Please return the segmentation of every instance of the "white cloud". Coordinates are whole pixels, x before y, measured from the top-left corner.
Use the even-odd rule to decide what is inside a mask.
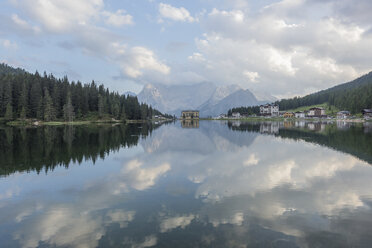
[[[124,25],[130,25],[134,24],[132,16],[121,9],[114,12],[110,12],[104,9],[104,2],[101,0],[84,0],[80,1],[66,0],[40,0],[36,1],[26,0],[17,0],[14,4],[26,14],[33,23],[37,23],[44,28],[45,32],[50,35],[58,35],[70,37],[74,46],[80,48],[83,53],[90,56],[98,57],[119,66],[123,74],[127,77],[139,80],[143,77],[154,78],[157,74],[162,75],[167,75],[170,71],[170,67],[157,59],[153,51],[148,48],[141,46],[129,46],[126,39],[122,36],[114,33],[108,29],[98,26],[99,21],[103,21],[108,26],[120,27]],[[25,30],[34,30],[34,32],[41,32],[37,26],[32,26],[26,21],[15,14],[12,17],[14,23]]]
[[[241,10],[225,11],[223,10],[221,11],[215,8],[209,13],[209,17],[218,18],[222,17],[228,19],[229,19],[237,23],[242,23],[244,20],[244,14]]]
[[[170,68],[165,64],[157,60],[153,52],[145,47],[141,47],[137,46],[132,48],[122,63],[122,67],[125,74],[133,78],[137,78],[143,75],[143,70],[148,70],[158,72],[162,74],[169,74]]]
[[[103,14],[106,18],[105,22],[107,25],[111,25],[116,27],[120,27],[126,25],[130,25],[134,24],[132,15],[126,14],[125,15],[125,11],[120,9],[113,13],[107,11],[103,11]]]
[[[21,18],[16,14],[12,14],[11,18],[13,22],[16,26],[22,30],[27,32],[31,32],[35,34],[37,34],[41,32],[41,29],[37,26],[33,26],[31,25],[26,21]]]
[[[243,166],[248,166],[257,165],[259,162],[259,160],[255,154],[251,154],[247,160],[245,160],[243,164],[245,165]]]
[[[243,74],[252,82],[258,82],[259,76],[258,72],[244,71]]]
[[[54,246],[88,247],[94,247],[98,245],[98,240],[103,236],[105,232],[99,218],[94,218],[88,214],[77,213],[73,208],[68,207],[64,208],[60,207],[59,209],[58,207],[42,215],[42,217],[32,224],[32,227],[27,225],[31,223],[24,224],[23,229],[18,230],[13,234],[14,238],[21,243],[22,247],[29,248],[38,247],[40,241],[47,243]]]
[[[70,0],[19,0],[18,6],[22,6],[23,9],[29,13],[30,17],[35,19],[42,24],[45,28],[51,32],[62,32],[73,29],[77,26],[75,25],[82,26],[87,25],[90,21],[98,15],[104,5],[103,0],[82,0],[78,1]]]
[[[183,7],[177,8],[178,7],[174,7],[168,4],[160,3],[159,6],[159,13],[161,18],[169,19],[174,21],[189,22],[193,22],[196,20],[190,14],[188,10]]]
[[[226,217],[226,216],[223,217],[219,216],[219,218],[213,218],[213,215],[210,220],[210,221],[214,227],[216,227],[222,224],[229,224],[241,226],[243,224],[244,218],[244,214],[241,212],[237,212],[239,213],[236,213],[231,216]]]
[[[237,84],[244,88],[248,88],[257,92],[267,92],[279,98],[306,94],[342,83],[353,79],[371,70],[372,58],[372,47],[366,44],[372,44],[372,37],[364,34],[370,28],[353,22],[346,22],[335,17],[328,17],[329,10],[326,3],[310,4],[301,0],[285,0],[268,6],[255,12],[250,9],[230,10],[213,9],[210,13],[200,20],[205,33],[195,40],[197,48],[188,58],[189,67],[202,78],[220,84]],[[314,15],[318,11],[320,16]],[[319,12],[319,7],[323,12]]]
[[[135,215],[135,211],[125,211],[121,209],[117,209],[115,210],[111,210],[107,213],[107,217],[111,220],[108,221],[108,223],[119,223],[120,227],[121,228],[122,228],[126,227],[129,222],[133,221]]]
[[[171,169],[170,165],[168,163],[164,163],[156,167],[144,168],[143,163],[135,159],[128,162],[122,170],[122,174],[127,180],[127,184],[131,187],[138,190],[144,190],[154,185],[157,179]]]
[[[192,214],[188,215],[180,216],[166,218],[161,222],[160,227],[161,232],[166,232],[179,227],[182,228],[184,228],[190,224],[192,220],[196,218],[196,216]]]
[[[154,235],[149,235],[151,236],[146,236],[144,239],[144,241],[140,243],[136,243],[132,244],[132,247],[135,248],[142,248],[155,246],[157,243],[157,237]]]
[[[9,49],[17,49],[18,46],[16,45],[18,44],[7,39],[0,39],[0,43],[4,48]]]

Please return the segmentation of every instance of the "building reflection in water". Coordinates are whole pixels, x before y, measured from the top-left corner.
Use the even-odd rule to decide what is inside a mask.
[[[195,119],[183,119],[185,120],[181,120],[181,124],[182,128],[199,128],[199,120]]]
[[[280,123],[281,122],[264,122],[260,124],[260,133],[276,134],[279,133]]]

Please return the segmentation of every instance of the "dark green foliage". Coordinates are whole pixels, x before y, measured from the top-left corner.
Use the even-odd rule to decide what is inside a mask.
[[[284,99],[277,102],[280,106],[280,110],[284,110],[293,109],[304,106],[308,106],[320,104],[328,102],[330,106],[331,105],[335,106],[340,109],[345,110],[351,111],[353,113],[360,113],[362,109],[367,108],[372,108],[372,72],[369,73],[351,82],[346,83],[338,85],[337,86],[302,97],[297,97],[290,99]]]
[[[49,92],[46,87],[44,90],[44,120],[46,121],[50,121],[55,120],[55,113],[52,100],[49,94]]]
[[[14,68],[10,66],[6,65],[8,64],[1,63],[0,66],[0,74],[22,74],[26,73],[26,71],[22,69],[18,68]]]
[[[57,79],[52,75],[48,75],[44,72],[42,76],[37,72],[32,74],[20,69],[15,69],[4,64],[0,64],[0,117],[5,117],[7,111],[7,118],[12,119],[17,119],[34,118],[47,121],[60,120],[73,121],[71,120],[82,119],[94,116],[99,116],[99,118],[112,118],[124,120],[128,119],[133,120],[140,120],[151,119],[153,114],[162,114],[158,111],[156,112],[146,104],[140,104],[136,96],[127,96],[121,95],[116,92],[111,92],[102,85],[97,86],[95,82],[83,85],[81,82],[69,82],[68,78]]]
[[[68,93],[66,103],[63,107],[64,119],[65,121],[72,122],[75,116],[74,109],[73,105],[72,107],[71,95],[72,94]]]
[[[11,103],[8,103],[6,107],[6,111],[4,117],[6,120],[12,120],[13,118],[13,109]]]
[[[123,147],[130,147],[136,145],[141,137],[145,137],[151,133],[153,129],[161,125],[155,125],[150,122],[141,124],[104,125],[72,126],[74,125],[60,126],[45,126],[34,128],[0,127],[0,156],[1,160],[0,167],[0,176],[8,175],[15,172],[28,171],[47,172],[59,166],[68,166],[72,161],[80,163],[85,160],[90,159],[96,161],[99,157],[103,158],[112,151],[116,151]]]
[[[258,115],[260,113],[259,106],[253,106],[249,107],[243,107],[233,108],[228,111],[228,116],[232,116],[232,113],[236,113],[234,112],[241,113],[239,114],[245,116],[254,115]]]

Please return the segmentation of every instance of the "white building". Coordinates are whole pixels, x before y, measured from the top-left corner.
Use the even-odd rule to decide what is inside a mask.
[[[234,112],[233,114],[232,112],[232,117],[235,118],[240,118],[241,116],[239,112]]]
[[[261,105],[260,108],[260,115],[265,116],[279,116],[279,105],[273,104],[268,104],[264,105]]]
[[[346,119],[351,115],[349,111],[339,111],[337,114],[337,119]]]
[[[307,116],[310,117],[324,117],[325,115],[325,110],[323,108],[319,107],[314,107],[316,108],[311,108],[309,111]]]
[[[305,118],[306,115],[305,112],[295,112],[295,118]]]

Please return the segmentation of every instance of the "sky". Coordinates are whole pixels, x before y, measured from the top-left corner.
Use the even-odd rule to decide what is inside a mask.
[[[372,1],[368,0],[223,0],[195,0],[189,1],[159,0],[0,0],[0,62],[28,70],[51,73],[58,77],[67,75],[70,80],[79,80],[86,84],[94,80],[112,90],[121,92],[130,91],[137,93],[148,83],[162,83],[170,85],[212,82],[219,86],[236,84],[245,89],[270,94],[279,98],[303,95],[352,80],[372,70]]]

